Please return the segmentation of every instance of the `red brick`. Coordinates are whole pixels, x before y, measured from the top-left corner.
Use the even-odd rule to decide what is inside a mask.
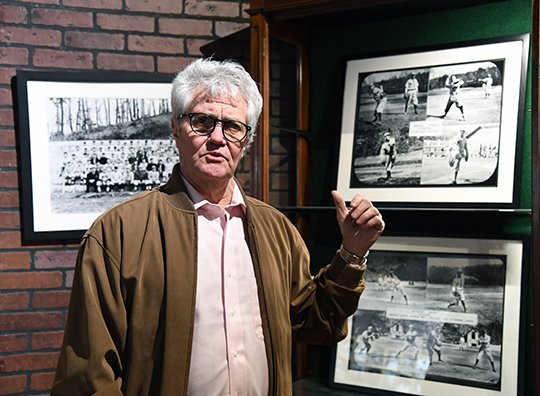
[[[64,0],[63,3],[64,6],[68,6],[85,8],[102,9],[113,9],[120,10],[122,7],[122,0]]]
[[[153,17],[135,16],[123,15],[101,14],[97,14],[97,25],[104,30],[136,31],[141,32],[154,32],[155,26],[155,21]]]
[[[106,54],[97,54],[97,65],[99,69],[106,70],[127,71],[154,72],[154,61],[152,56],[134,55]]]
[[[272,205],[277,206],[286,206],[288,205],[290,201],[289,194],[288,192],[276,192],[270,191],[269,196],[269,201]]]
[[[269,167],[272,171],[277,172],[287,172],[289,169],[289,165],[290,165],[288,161],[284,161],[284,157],[283,156],[275,155],[270,155],[269,158]]]
[[[70,294],[72,292],[68,291],[48,291],[34,292],[32,302],[32,306],[35,308],[67,308],[69,304]]]
[[[60,329],[63,324],[62,319],[62,314],[59,312],[34,312],[30,313],[18,313],[0,314],[0,331],[18,331],[31,330],[54,329]]]
[[[11,108],[9,109],[0,109],[0,126],[6,126],[13,127],[14,125],[14,115],[12,110]]]
[[[4,334],[0,336],[0,353],[10,353],[22,351],[27,349],[28,345],[28,338],[26,334]]]
[[[92,69],[93,65],[92,63],[93,57],[91,53],[87,52],[75,52],[55,50],[36,49],[33,56],[33,62],[34,66],[46,67],[63,68],[86,69]]]
[[[77,254],[77,250],[51,250],[47,251],[39,251],[35,253],[34,262],[34,266],[39,269],[69,268],[74,268]]]
[[[250,2],[241,4],[241,16],[245,17],[245,18],[249,19],[249,14],[247,12],[251,7]]]
[[[131,12],[136,11],[155,13],[178,14],[182,14],[182,2],[177,0],[162,0],[158,1],[144,0],[126,0],[126,9]]]
[[[0,174],[0,188],[18,188],[18,175],[16,171],[11,171],[3,170]]]
[[[16,73],[16,69],[14,68],[4,67],[0,67],[0,84],[10,84],[12,80],[12,78]]]
[[[74,271],[72,270],[70,271],[66,271],[65,278],[65,287],[71,288],[73,284]]]
[[[192,58],[170,57],[158,57],[157,61],[158,65],[158,73],[175,74],[186,66],[194,60]]]
[[[212,36],[212,21],[208,20],[193,20],[177,18],[161,18],[159,21],[159,32],[163,34],[167,34],[183,36],[185,35],[190,36]]]
[[[55,47],[59,46],[61,43],[61,34],[59,31],[47,29],[26,28],[16,27],[5,27],[0,30],[0,40],[5,43],[22,44]]]
[[[10,192],[0,192],[0,208],[17,208],[19,204],[19,199],[18,192],[14,191]]]
[[[27,252],[0,252],[0,271],[10,270],[14,270],[29,269],[30,267],[30,254]]]
[[[13,103],[11,91],[10,89],[0,89],[0,105],[4,105],[9,106],[13,105]],[[0,11],[1,13],[1,8]]]
[[[11,231],[7,231],[5,232],[0,232],[0,249],[13,248],[17,248],[21,247],[21,236],[20,232]],[[1,195],[0,197],[0,204],[1,202]]]
[[[139,52],[165,53],[174,54],[178,54],[183,52],[183,46],[184,42],[183,39],[153,36],[148,36],[130,35],[128,38],[128,47],[130,51]]]
[[[3,47],[5,48],[0,48],[0,64],[24,65],[28,64],[29,53],[27,49],[25,48]]]
[[[289,188],[289,177],[288,173],[280,173],[274,172],[271,174],[270,183],[270,188],[275,191],[279,191],[288,190]]]
[[[59,4],[59,0],[18,0],[21,2],[33,3],[42,4]]]
[[[17,155],[15,150],[0,150],[0,167],[16,167],[17,165]]]
[[[7,147],[15,147],[16,143],[15,132],[12,130],[0,130],[0,146]],[[2,70],[0,68],[0,75]]]
[[[73,11],[64,9],[54,9],[38,8],[31,11],[31,16],[32,24],[38,24],[59,26],[74,27],[89,28],[93,27],[93,14],[90,12]]]
[[[19,229],[20,225],[20,216],[19,212],[11,212],[13,211],[8,212],[0,211],[0,228],[5,229]]]
[[[26,390],[26,375],[14,375],[10,376],[0,375],[0,395],[8,395],[21,393]]]
[[[0,278],[0,290],[14,290],[37,289],[43,289],[56,288],[62,286],[62,273],[58,272],[24,272],[8,273],[4,272]]]
[[[277,137],[272,137],[270,140],[271,149],[271,153],[278,154],[282,154],[286,155],[288,153],[288,149],[287,148],[284,144],[285,141]],[[287,139],[286,144],[288,144],[288,140]]]
[[[247,22],[245,23],[227,22],[223,21],[216,21],[215,27],[216,31],[216,35],[220,37],[224,37],[232,34],[245,28],[249,27],[249,24]]]
[[[34,350],[47,349],[51,349],[60,348],[62,344],[64,332],[62,331],[54,331],[56,332],[34,333],[32,336],[32,349]]]
[[[26,310],[28,307],[29,297],[28,293],[0,293],[0,310],[5,311],[19,311]]]
[[[22,7],[14,6],[8,6],[4,5],[0,7],[0,23],[5,23],[3,24],[12,23],[16,24],[19,23],[25,23],[27,20],[27,13],[26,8]]]
[[[18,208],[19,204],[19,195],[17,191],[0,191],[0,208]]]
[[[3,357],[5,367],[3,372],[33,371],[56,368],[59,353],[55,352],[51,352],[49,353],[32,353],[21,355],[11,355]]]
[[[31,382],[30,389],[34,391],[39,391],[50,390],[53,384],[55,373],[53,372],[49,372],[47,373],[36,373],[31,375]]]
[[[192,55],[199,56],[202,54],[200,48],[205,45],[211,42],[212,42],[212,40],[192,39],[188,39],[187,42],[187,46],[188,54]]]
[[[101,49],[120,50],[124,49],[125,43],[123,34],[92,33],[90,32],[79,32],[73,31],[65,33],[65,41],[67,46],[79,48],[92,49]]]
[[[62,331],[51,332],[34,334],[32,337],[32,350],[38,351],[41,350],[51,350],[60,349],[63,343],[63,337],[64,333],[62,329]]]
[[[240,8],[239,3],[235,2],[220,2],[216,1],[194,0],[186,0],[185,10],[186,14],[198,16],[227,17],[236,17],[240,16]]]

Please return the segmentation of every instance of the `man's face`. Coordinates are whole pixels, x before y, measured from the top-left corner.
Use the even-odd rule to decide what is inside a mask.
[[[234,175],[236,169],[242,157],[245,141],[238,143],[231,143],[224,139],[221,122],[217,124],[213,132],[207,136],[201,136],[192,131],[190,125],[188,116],[178,120],[172,120],[173,133],[179,153],[181,171],[188,180],[199,188],[208,183],[219,181],[228,182]],[[247,107],[244,101],[236,101],[232,99],[221,99],[223,100],[200,101],[190,111],[194,113],[205,113],[219,119],[240,121],[245,123]]]

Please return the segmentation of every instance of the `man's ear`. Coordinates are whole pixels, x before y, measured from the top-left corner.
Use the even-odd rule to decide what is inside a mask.
[[[171,128],[174,139],[178,137],[178,132],[177,123],[175,119],[173,118],[171,118]]]

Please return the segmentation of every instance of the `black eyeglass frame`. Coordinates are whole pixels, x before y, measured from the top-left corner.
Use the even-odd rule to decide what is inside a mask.
[[[223,120],[206,113],[198,112],[194,113],[183,113],[178,115],[177,119],[180,120],[185,117],[188,117],[191,130],[195,133],[200,136],[208,136],[213,133],[219,121],[222,125],[222,132],[225,140],[234,143],[238,143],[244,141],[252,128],[248,125],[240,121],[236,120]],[[192,120],[195,115],[203,115],[213,120],[214,124],[211,130],[204,132],[196,131],[192,124]],[[247,129],[244,135],[241,139],[232,139],[226,132],[226,124],[231,123],[238,123],[242,125]]]

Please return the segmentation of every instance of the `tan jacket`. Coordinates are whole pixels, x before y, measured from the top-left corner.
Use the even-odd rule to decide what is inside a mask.
[[[51,395],[185,395],[188,383],[194,315],[197,269],[197,216],[176,167],[170,180],[163,187],[144,193],[106,212],[95,221],[82,240],[77,261],[64,340]],[[269,373],[269,395],[290,395],[292,391],[291,368],[291,350],[292,336],[299,342],[332,344],[346,336],[346,318],[355,312],[359,297],[364,288],[363,272],[345,265],[338,256],[313,279],[309,272],[309,257],[307,249],[297,230],[282,213],[268,205],[250,197],[245,197],[247,206],[247,235],[257,281]]]

